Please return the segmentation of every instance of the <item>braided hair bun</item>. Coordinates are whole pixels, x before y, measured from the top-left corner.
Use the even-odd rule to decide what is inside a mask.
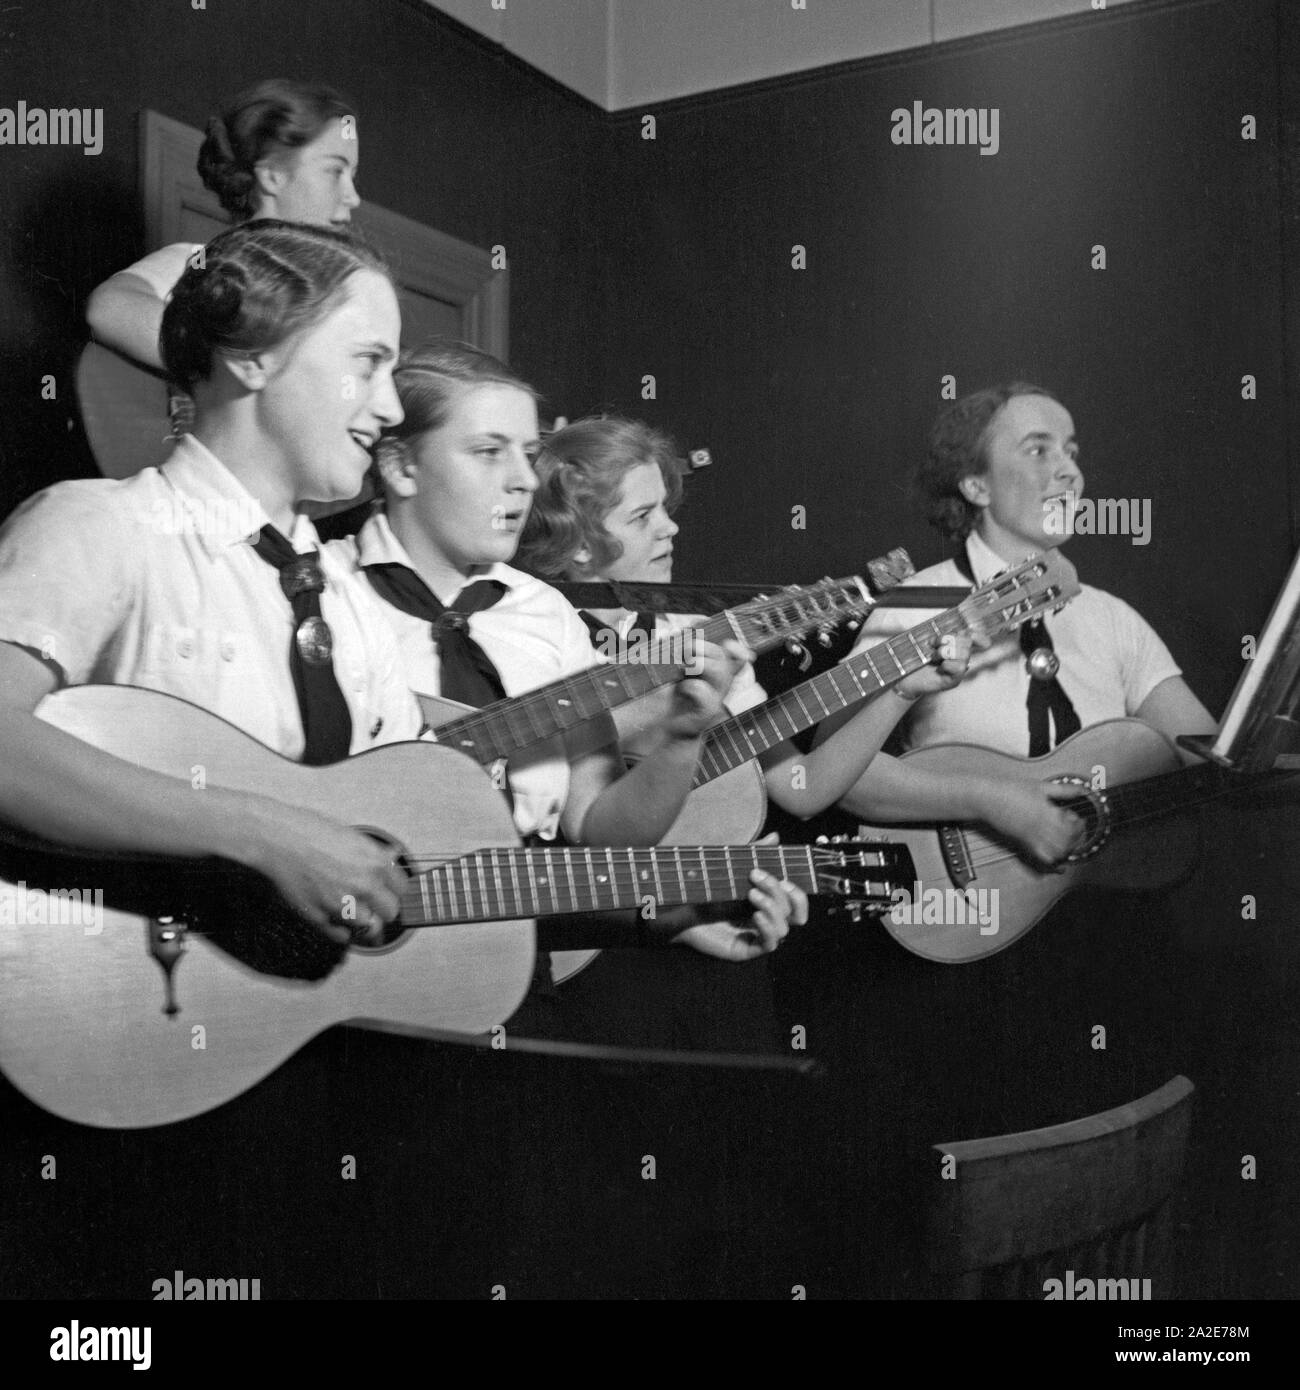
[[[218,197],[224,209],[238,220],[246,220],[258,214],[258,194],[255,167],[272,153],[299,148],[316,140],[330,121],[357,115],[347,99],[330,87],[271,78],[241,92],[221,115],[210,118],[196,166],[204,185]]]

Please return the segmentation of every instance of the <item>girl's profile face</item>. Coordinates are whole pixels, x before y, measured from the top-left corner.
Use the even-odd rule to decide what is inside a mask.
[[[660,468],[655,462],[634,465],[625,474],[618,500],[602,520],[604,529],[622,548],[621,554],[600,571],[600,577],[630,581],[668,582],[672,575],[673,548],[672,539],[680,530],[666,509],[666,488]]]
[[[324,318],[262,355],[268,375],[256,402],[258,424],[278,454],[299,500],[333,502],[350,500],[360,492],[380,431],[401,422],[403,412],[392,379],[400,339],[400,313],[393,287],[383,274],[361,269],[348,278],[341,297]]]
[[[417,488],[411,501],[418,528],[445,562],[463,574],[497,562],[508,562],[514,556],[538,481],[531,462],[540,446],[536,404],[529,393],[509,384],[487,383],[458,388],[445,424],[406,442],[405,465]]]
[[[346,128],[342,119],[331,120],[314,140],[303,146],[270,154],[260,163],[270,175],[275,190],[260,196],[257,215],[313,225],[344,227],[350,222],[352,212],[361,202],[355,187],[359,156],[355,119],[348,118]]]

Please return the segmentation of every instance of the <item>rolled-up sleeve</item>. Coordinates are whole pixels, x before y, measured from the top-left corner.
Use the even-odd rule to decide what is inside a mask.
[[[25,502],[0,528],[0,639],[29,649],[55,668],[62,684],[86,683],[131,601],[132,584],[130,556],[141,549],[121,534],[122,519],[103,503],[102,482],[87,485],[71,481],[48,489]]]

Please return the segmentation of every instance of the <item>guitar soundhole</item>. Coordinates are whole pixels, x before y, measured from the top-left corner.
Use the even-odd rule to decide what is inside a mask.
[[[1063,783],[1078,786],[1081,794],[1079,799],[1069,808],[1085,822],[1086,836],[1083,846],[1068,856],[1066,862],[1077,863],[1088,859],[1097,854],[1109,837],[1111,827],[1109,808],[1104,794],[1082,778],[1074,776],[1065,776],[1054,780]]]

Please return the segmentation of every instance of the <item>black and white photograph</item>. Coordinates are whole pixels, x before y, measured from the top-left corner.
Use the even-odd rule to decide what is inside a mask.
[[[0,9],[0,1297],[14,1302],[34,1367],[86,1360],[168,1371],[244,1364],[259,1302],[297,1303],[316,1332],[302,1367],[331,1366],[329,1302],[846,1301],[864,1303],[875,1352],[954,1356],[980,1325],[962,1313],[950,1349],[922,1305],[969,1303],[1080,1366],[1261,1360],[1260,1309],[1300,1295],[1300,12],[1285,0],[23,0]],[[169,1303],[207,1303],[196,1344]],[[1051,1316],[1002,1304],[1092,1303]]]

